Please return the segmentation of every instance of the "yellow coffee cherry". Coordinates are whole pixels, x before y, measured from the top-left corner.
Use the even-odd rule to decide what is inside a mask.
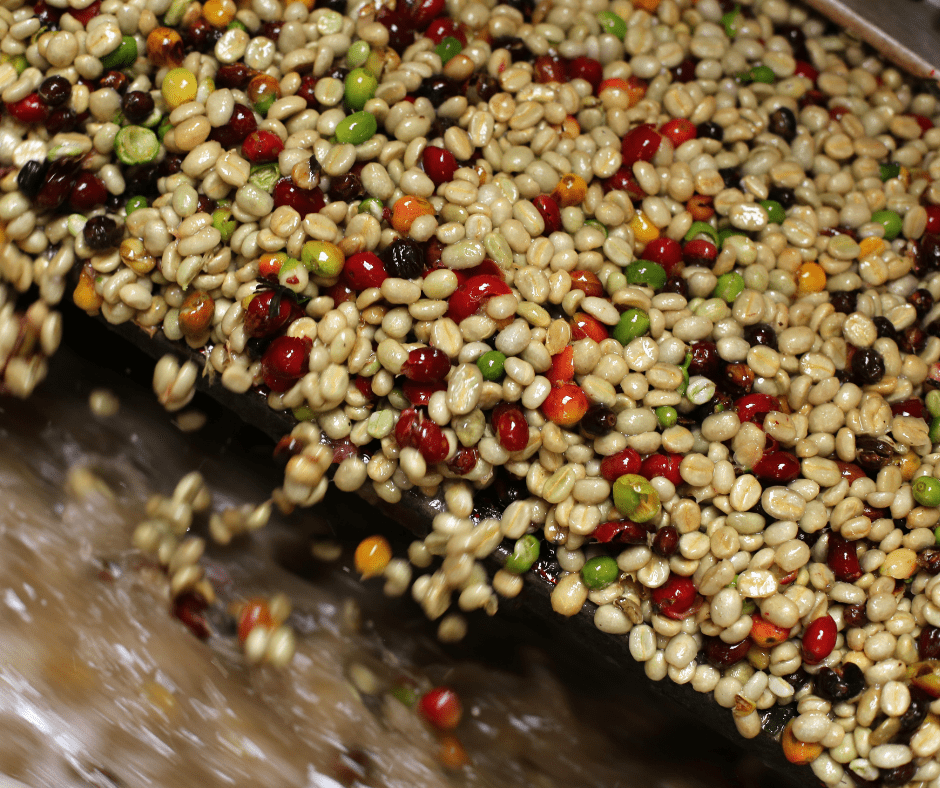
[[[89,264],[82,268],[78,283],[73,293],[73,301],[79,308],[88,313],[96,313],[101,308],[104,298],[95,291],[95,271]]]
[[[635,241],[640,244],[646,244],[660,236],[659,230],[653,223],[642,211],[638,211],[630,221],[630,226],[633,231]]]
[[[873,236],[863,239],[859,244],[859,257],[863,258],[871,254],[879,254],[885,249],[885,245],[881,238]]]
[[[815,743],[805,743],[796,738],[792,730],[794,721],[790,720],[782,735],[781,742],[784,755],[791,763],[802,765],[809,764],[822,754],[823,748],[821,744]]]
[[[392,549],[387,539],[379,534],[365,539],[357,546],[354,556],[354,563],[356,571],[360,573],[363,579],[374,577],[382,574],[392,558]]]
[[[176,108],[188,102],[195,100],[198,87],[197,79],[193,73],[187,69],[181,67],[170,70],[165,77],[162,84],[162,94],[168,105],[172,108]]]
[[[799,295],[805,295],[818,293],[825,289],[827,279],[825,271],[818,263],[810,262],[806,262],[801,265],[796,274],[797,287]]]
[[[211,25],[218,28],[225,27],[231,23],[235,17],[237,9],[234,0],[207,0],[203,6],[203,15],[206,21]]]
[[[581,176],[571,173],[563,176],[558,182],[551,195],[561,209],[568,207],[577,206],[583,201],[586,195],[587,185],[585,181]]]

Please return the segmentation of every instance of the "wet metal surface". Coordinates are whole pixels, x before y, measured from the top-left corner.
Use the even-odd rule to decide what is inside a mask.
[[[807,0],[807,4],[873,47],[894,63],[916,76],[929,80],[935,84],[940,83],[940,5],[924,0]]]

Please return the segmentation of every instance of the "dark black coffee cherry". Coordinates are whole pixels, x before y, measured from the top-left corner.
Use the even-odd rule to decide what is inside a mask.
[[[835,311],[846,314],[850,314],[856,311],[858,291],[838,291],[831,294],[830,301]]]
[[[683,83],[687,83],[694,80],[697,61],[691,58],[686,58],[677,66],[670,70],[674,82]]]
[[[877,316],[872,319],[877,331],[878,338],[885,338],[897,341],[898,335],[894,326],[889,319],[883,316]]]
[[[801,667],[794,672],[781,677],[797,691],[801,690],[809,682],[811,678],[804,668]]]
[[[798,60],[810,60],[806,45],[806,37],[802,29],[796,25],[784,25],[775,27],[777,34],[785,38],[790,45],[793,57]]]
[[[742,176],[741,170],[737,167],[720,168],[719,173],[723,180],[726,187],[729,188],[739,188]]]
[[[898,346],[903,352],[911,354],[919,354],[925,349],[927,342],[928,336],[918,325],[911,325],[904,329],[899,335],[897,341]]]
[[[103,75],[99,80],[98,84],[99,88],[111,88],[123,96],[130,82],[129,78],[121,71],[112,70]]]
[[[790,142],[795,138],[797,130],[797,120],[792,110],[786,107],[778,107],[769,117],[767,130],[771,133],[782,137],[785,141]]]
[[[778,350],[778,341],[776,332],[773,327],[766,323],[757,323],[745,327],[744,332],[744,339],[751,345],[761,345],[769,347],[775,350]]]
[[[918,243],[916,259],[917,267],[922,271],[935,271],[940,270],[940,236],[930,233],[925,233]]]
[[[46,121],[46,129],[50,134],[67,133],[74,131],[78,124],[78,118],[74,111],[70,106],[61,106],[52,111]]]
[[[713,139],[719,141],[719,142],[723,140],[723,127],[712,121],[705,121],[697,126],[697,136],[701,138]]]
[[[38,194],[44,182],[49,165],[48,159],[39,160],[31,160],[25,163],[17,175],[17,184],[20,191],[28,197],[33,198]]]
[[[123,96],[122,105],[122,109],[125,117],[131,124],[139,124],[144,122],[154,111],[154,101],[150,93],[143,91],[130,91]]]
[[[849,698],[854,698],[861,694],[866,687],[866,682],[864,674],[861,668],[857,664],[849,662],[845,664],[842,669],[843,679],[848,684],[850,693]]]
[[[864,348],[856,351],[852,359],[852,374],[858,385],[869,385],[877,383],[883,378],[886,370],[884,360],[881,354],[872,348]]]
[[[493,40],[491,47],[494,52],[497,49],[506,49],[509,53],[513,62],[535,62],[536,56],[527,46],[522,39],[512,36],[500,36]]]
[[[922,660],[935,659],[940,658],[940,628],[929,625],[925,625],[918,638],[918,654]]]
[[[595,439],[603,437],[608,434],[616,427],[617,417],[615,413],[608,407],[601,405],[594,405],[590,407],[580,423],[581,430],[588,438]]]
[[[338,65],[333,65],[327,72],[325,76],[327,76],[344,82],[350,71],[350,69],[344,66]]]
[[[36,204],[43,209],[52,210],[59,207],[68,199],[77,174],[81,164],[81,158],[68,156],[59,159],[49,164],[42,186],[35,198]]]
[[[493,77],[488,74],[479,73],[472,84],[480,100],[487,102],[500,92],[501,88],[499,82]]]
[[[115,220],[107,216],[98,215],[92,217],[87,221],[83,232],[87,246],[94,251],[103,251],[115,247],[120,243],[123,233],[122,229]]]
[[[865,605],[846,605],[843,610],[843,617],[847,626],[856,628],[865,626],[868,622],[867,614]]]
[[[891,769],[885,770],[881,770],[880,776],[882,784],[886,788],[898,788],[905,785],[911,781],[917,769],[917,765],[912,761],[907,764]]]
[[[918,317],[921,321],[927,315],[934,305],[934,300],[930,292],[926,289],[922,288],[918,288],[909,295],[907,300],[909,304],[914,306]]]
[[[822,697],[833,702],[839,702],[848,700],[854,697],[864,689],[864,676],[856,664],[852,663],[847,663],[841,667],[839,672],[827,667],[822,668],[817,674],[814,680],[814,690]],[[861,683],[855,672],[861,673]]]
[[[444,102],[458,94],[460,86],[452,81],[441,76],[431,76],[423,79],[421,83],[415,91],[415,98],[423,97],[428,99],[435,108],[440,107]]]
[[[663,289],[663,292],[668,293],[674,293],[687,298],[689,294],[687,280],[680,276],[673,276],[668,279],[666,284]],[[939,327],[940,325],[940,321],[937,321]]]
[[[776,186],[772,186],[768,192],[768,199],[778,202],[785,209],[792,207],[796,202],[796,196],[794,190],[788,187]]]
[[[59,75],[55,75],[47,78],[41,83],[37,91],[40,98],[48,107],[57,107],[65,103],[70,98],[72,91],[72,85],[68,79]]]
[[[432,123],[429,138],[438,137],[443,137],[447,130],[452,127],[458,125],[458,121],[454,119],[441,116],[436,116]]]
[[[904,734],[910,734],[917,730],[924,721],[929,711],[929,706],[933,699],[928,696],[924,691],[916,687],[910,687],[910,704],[905,712],[900,718],[901,725],[899,733]]]
[[[350,171],[340,176],[331,180],[329,195],[334,199],[349,202],[364,196],[364,189],[362,185],[361,178],[355,171]]]
[[[706,340],[692,342],[689,349],[692,357],[689,369],[690,375],[702,375],[714,379],[721,369],[722,361],[718,353],[717,346],[713,342]]]
[[[421,276],[425,266],[425,253],[423,247],[418,243],[410,239],[397,239],[384,250],[381,256],[388,275],[395,278],[412,279]]]

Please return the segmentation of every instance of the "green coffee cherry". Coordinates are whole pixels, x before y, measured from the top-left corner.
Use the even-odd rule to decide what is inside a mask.
[[[382,201],[377,198],[370,197],[361,201],[358,208],[358,213],[366,213],[381,221],[383,214],[384,205]]]
[[[884,227],[884,236],[885,240],[893,240],[899,235],[902,229],[903,223],[901,218],[897,212],[890,210],[881,210],[873,213],[871,218],[872,222],[880,224]]]
[[[719,231],[717,236],[718,238],[717,244],[719,248],[723,248],[726,240],[732,236],[747,236],[744,232],[735,228],[729,227]]]
[[[635,522],[640,523],[646,522],[652,519],[659,513],[661,506],[658,494],[647,479],[635,474],[626,474],[621,476],[614,482],[613,489],[614,505],[621,514]]]
[[[764,200],[759,203],[767,211],[768,221],[775,224],[782,224],[786,217],[785,211],[783,207],[778,201],[772,200]]]
[[[501,352],[497,350],[492,350],[485,353],[477,360],[477,364],[485,380],[492,382],[498,382],[502,380],[504,376],[504,367],[507,357]]]
[[[627,345],[632,340],[649,332],[650,326],[650,320],[648,314],[637,308],[632,308],[625,311],[621,316],[617,326],[613,329],[612,336],[623,345]]]
[[[412,708],[417,704],[420,699],[420,694],[416,688],[402,684],[395,687],[391,690],[390,694],[408,708]]]
[[[619,576],[619,567],[613,558],[605,555],[589,559],[582,568],[581,575],[584,583],[590,590],[598,590],[606,587],[617,580]]]
[[[940,390],[933,389],[927,393],[925,401],[928,411],[932,417],[940,417]]]
[[[435,51],[441,58],[443,64],[445,64],[456,55],[460,53],[463,47],[460,41],[456,38],[451,36],[447,36],[436,46]]]
[[[914,480],[912,487],[913,496],[916,502],[922,506],[933,507],[940,506],[940,480],[932,476],[921,476]]]
[[[733,303],[737,296],[741,294],[745,287],[745,281],[741,274],[733,272],[720,275],[713,293],[713,297],[720,298],[729,303]]]
[[[119,70],[130,67],[136,61],[138,54],[138,49],[136,41],[133,36],[124,35],[116,49],[101,58],[101,64],[105,70]]]
[[[237,226],[237,222],[233,217],[231,209],[226,208],[220,208],[213,212],[212,217],[213,227],[221,233],[221,239],[224,243],[229,241]]]
[[[721,22],[725,29],[726,34],[729,38],[733,38],[736,35],[739,24],[741,10],[739,5],[736,5],[733,10],[724,14],[721,18]]]
[[[625,21],[618,15],[610,11],[602,11],[597,14],[597,19],[604,33],[612,34],[622,41],[627,33],[627,26]]]
[[[353,69],[363,66],[367,61],[371,52],[370,44],[363,40],[358,40],[351,45],[347,51],[346,56],[347,67]]]
[[[148,207],[148,204],[146,198],[142,196],[136,196],[129,199],[126,206],[126,215],[129,215],[137,210]]]
[[[940,416],[932,418],[928,434],[928,439],[933,443],[940,442]]]
[[[666,428],[674,426],[677,422],[678,414],[675,408],[671,406],[661,406],[656,408],[655,413],[661,427]]]
[[[376,117],[370,113],[361,111],[352,114],[343,119],[336,128],[335,133],[338,142],[359,145],[371,139],[376,133],[378,126]]]
[[[279,166],[275,163],[268,163],[266,164],[252,165],[250,170],[249,181],[250,183],[267,192],[272,192],[276,183],[280,176]]]
[[[504,565],[506,570],[515,574],[521,574],[529,570],[534,562],[538,559],[540,547],[540,543],[537,537],[532,534],[527,534],[516,541],[513,552],[507,559]]]
[[[657,263],[644,260],[638,260],[629,264],[625,270],[628,283],[634,285],[641,285],[649,287],[654,290],[658,290],[664,287],[668,278],[665,269]]]
[[[363,109],[367,101],[374,97],[378,84],[376,77],[365,68],[355,68],[347,76],[345,82],[345,93],[344,97],[346,105],[351,109],[358,112]]]
[[[882,182],[885,182],[900,175],[900,164],[895,162],[880,164],[879,172]]]
[[[304,243],[301,253],[301,261],[305,268],[316,275],[325,278],[332,278],[337,276],[341,273],[344,263],[344,256],[337,246],[329,242],[317,240],[311,240]]]
[[[716,246],[719,245],[719,236],[717,230],[709,223],[702,221],[694,221],[684,238],[684,241],[690,241],[696,238],[699,234],[704,234],[708,236]]]
[[[775,80],[775,75],[773,71],[770,67],[762,65],[753,67],[748,73],[750,81],[759,83],[772,84]]]

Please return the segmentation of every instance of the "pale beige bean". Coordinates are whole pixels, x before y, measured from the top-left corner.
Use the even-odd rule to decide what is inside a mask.
[[[565,576],[558,581],[551,594],[551,602],[553,610],[563,616],[570,617],[577,614],[587,600],[588,589],[577,572]]]

